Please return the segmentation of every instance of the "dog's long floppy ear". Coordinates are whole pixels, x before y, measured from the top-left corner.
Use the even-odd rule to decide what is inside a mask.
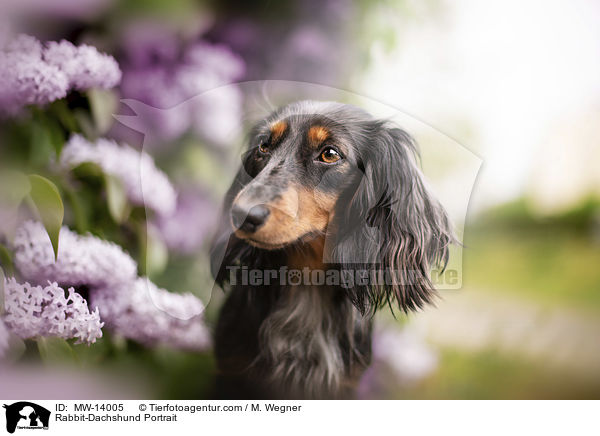
[[[420,308],[431,301],[435,291],[430,278],[430,270],[435,266],[445,267],[448,259],[448,246],[455,241],[447,214],[442,206],[427,189],[416,161],[418,153],[413,139],[403,130],[388,126],[385,122],[373,121],[361,137],[366,143],[359,147],[359,175],[353,188],[348,191],[337,214],[337,229],[331,255],[335,262],[344,270],[353,269],[355,285],[347,288],[352,301],[363,313],[375,311],[385,305],[396,306],[406,312]],[[363,272],[369,270],[369,280],[356,280],[356,270]]]

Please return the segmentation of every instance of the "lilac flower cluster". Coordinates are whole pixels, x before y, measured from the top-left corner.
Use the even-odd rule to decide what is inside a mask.
[[[22,35],[0,51],[0,113],[14,114],[24,106],[34,104],[42,105],[66,96],[68,88],[68,78],[59,68],[44,61],[41,54],[41,44],[34,38]]]
[[[132,283],[128,283],[117,286],[94,290],[90,295],[90,303],[95,307],[99,307],[103,319],[117,332],[123,336],[147,345],[162,344],[184,349],[196,350],[206,348],[210,342],[209,334],[204,324],[202,315],[204,307],[200,300],[190,294],[175,294],[159,288],[146,278],[140,278]]]
[[[33,338],[43,336],[52,336],[67,339],[76,338],[78,343],[93,343],[102,336],[102,325],[98,310],[90,312],[85,299],[72,288],[69,288],[66,295],[64,290],[55,283],[48,283],[47,287],[33,286],[28,283],[21,284],[12,278],[4,281],[5,295],[5,313],[2,317],[5,324],[13,333],[23,339]]]
[[[104,286],[110,284],[131,281],[137,277],[137,264],[118,245],[99,239],[90,235],[80,236],[64,227],[60,231],[58,256],[55,262],[54,252],[48,234],[40,223],[32,221],[26,221],[17,230],[13,241],[14,257],[14,262],[20,272],[25,279],[37,284],[42,284],[48,281],[58,282],[63,285],[76,286],[84,285],[93,286]]]
[[[216,227],[220,212],[216,202],[202,190],[188,188],[178,191],[177,204],[174,213],[168,217],[164,216],[158,218],[154,224],[159,234],[169,249],[182,254],[191,254],[198,250],[211,234]]]
[[[90,235],[80,236],[63,227],[60,233],[58,258],[55,263],[49,238],[40,223],[27,221],[18,229],[14,240],[15,264],[22,275],[38,284],[45,278],[63,285],[84,286],[89,290],[90,297],[89,306],[94,308],[108,328],[121,336],[136,340],[147,345],[164,344],[185,349],[202,350],[209,345],[209,334],[204,323],[202,302],[191,294],[179,295],[158,288],[146,278],[138,278],[136,262],[118,246]],[[6,324],[22,337],[27,337],[31,331],[46,331],[28,311],[20,311],[10,318],[5,319]],[[76,296],[81,296],[69,290],[71,299],[79,301]],[[27,284],[26,290],[35,289]],[[65,319],[59,317],[57,323]],[[47,294],[56,295],[46,290]],[[14,294],[26,292],[22,290]],[[73,312],[74,317],[80,316]]]
[[[15,114],[23,107],[31,104],[42,105],[64,97],[72,89],[83,90],[96,87],[103,88],[112,88],[120,82],[122,72],[113,57],[101,53],[95,48],[87,45],[75,46],[68,41],[50,42],[44,47],[42,43],[33,37],[21,34],[0,46],[0,113]]]
[[[160,215],[168,216],[175,210],[176,200],[176,192],[165,174],[157,168],[151,156],[144,152],[140,152],[126,145],[119,145],[114,141],[101,138],[95,143],[91,143],[79,135],[74,135],[65,146],[61,155],[61,164],[65,167],[73,167],[85,162],[92,162],[101,167],[104,172],[118,178],[123,185],[132,204],[146,206]]]
[[[162,110],[147,111],[148,119],[143,120],[143,125],[139,127],[147,135],[146,142],[155,137],[154,142],[173,140],[190,129],[212,143],[219,145],[226,144],[235,132],[231,130],[240,125],[242,94],[236,85],[222,86],[231,83],[243,76],[245,66],[241,59],[224,46],[210,44],[200,41],[191,44],[182,50],[177,50],[180,43],[172,32],[167,31],[162,27],[152,28],[141,26],[132,29],[125,38],[125,48],[124,73],[121,87],[123,96]]]
[[[59,42],[49,42],[44,54],[44,58],[48,64],[56,66],[65,73],[69,80],[69,86],[74,89],[80,90],[84,90],[92,88],[99,88],[108,89],[118,85],[121,79],[121,72],[117,63],[113,57],[99,52],[96,48],[88,45],[75,46],[69,41],[63,40]]]

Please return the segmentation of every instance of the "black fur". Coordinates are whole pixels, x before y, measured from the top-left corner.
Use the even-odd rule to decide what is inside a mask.
[[[223,226],[213,245],[213,271],[218,284],[229,293],[216,328],[215,349],[220,374],[217,396],[224,398],[352,398],[353,387],[371,360],[371,316],[383,306],[397,307],[406,312],[420,308],[432,301],[435,291],[429,278],[430,269],[447,263],[449,244],[454,241],[449,220],[441,205],[429,193],[416,163],[416,144],[406,132],[353,106],[335,103],[297,102],[277,110],[254,128],[241,167],[226,196],[223,211]],[[241,194],[260,204],[273,205],[290,187],[299,185],[310,191],[337,198],[326,228],[306,232],[294,239],[269,250],[232,233],[229,216],[232,204]],[[369,272],[382,271],[387,274],[385,282],[300,286],[272,284],[256,286],[231,285],[231,265],[264,270],[278,270],[282,267],[298,267],[304,258],[322,260],[325,269],[346,272],[360,270]],[[325,142],[341,151],[344,158],[333,166],[315,160],[318,150],[307,143],[307,130],[314,125],[325,126],[330,135]],[[269,132],[269,125],[283,119],[288,128],[275,140]],[[266,155],[257,149],[261,142],[269,151]],[[319,237],[325,241],[323,246],[311,243]]]

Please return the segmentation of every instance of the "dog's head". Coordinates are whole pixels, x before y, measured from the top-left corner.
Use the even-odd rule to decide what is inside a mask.
[[[256,126],[251,132],[249,146],[243,157],[243,164],[226,197],[223,221],[234,231],[225,256],[226,263],[245,254],[256,260],[262,251],[275,251],[280,258],[291,249],[321,240],[323,263],[344,270],[364,269],[381,271],[388,279],[353,286],[347,293],[361,311],[374,310],[395,299],[403,310],[415,309],[430,301],[433,289],[429,276],[430,268],[447,261],[449,244],[453,241],[449,220],[441,205],[429,194],[415,160],[416,147],[410,136],[402,130],[372,116],[357,107],[337,103],[304,101],[291,104],[276,111]]]

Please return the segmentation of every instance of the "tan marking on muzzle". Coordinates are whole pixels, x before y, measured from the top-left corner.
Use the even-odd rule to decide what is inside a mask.
[[[325,231],[333,214],[333,210],[338,197],[328,194],[317,191],[313,191],[297,185],[292,185],[278,197],[275,201],[268,203],[257,201],[255,205],[244,202],[244,207],[248,208],[261,204],[269,208],[270,214],[265,224],[254,233],[249,234],[238,229],[234,231],[238,237],[246,239],[252,244],[266,248],[281,247],[294,242],[306,235],[313,233],[321,233]],[[234,201],[238,201],[241,192]]]

